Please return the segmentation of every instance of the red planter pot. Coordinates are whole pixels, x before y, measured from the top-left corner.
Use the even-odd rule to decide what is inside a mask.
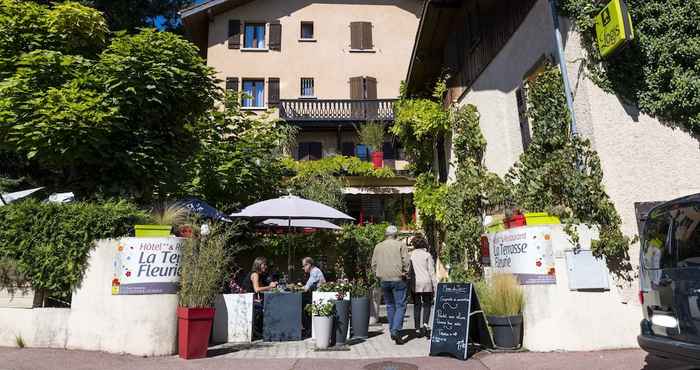
[[[177,307],[178,327],[178,352],[180,357],[184,359],[193,359],[204,358],[207,356],[207,352],[210,334],[215,311],[215,308],[197,308]]]
[[[382,168],[383,166],[383,152],[379,151],[376,151],[371,153],[372,162],[375,169],[376,168]]]

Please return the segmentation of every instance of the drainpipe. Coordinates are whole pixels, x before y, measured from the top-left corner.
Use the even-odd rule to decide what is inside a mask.
[[[557,8],[556,4],[556,0],[549,0],[553,22],[557,56],[559,63],[563,81],[568,108],[571,117],[570,130],[572,136],[576,136],[578,135],[575,115],[573,103],[573,97],[571,89],[571,85],[569,81],[567,68],[564,54],[562,38]]]

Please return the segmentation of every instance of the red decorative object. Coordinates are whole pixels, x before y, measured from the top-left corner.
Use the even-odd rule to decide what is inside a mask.
[[[197,308],[177,307],[178,327],[178,352],[180,357],[184,359],[190,359],[205,358],[207,355],[208,344],[214,316],[215,308]]]
[[[382,168],[383,166],[383,152],[379,151],[375,151],[371,153],[372,162],[375,169],[376,168]]]
[[[506,228],[512,228],[526,225],[526,220],[525,215],[521,214],[522,213],[518,213],[513,215],[513,216],[509,218],[504,220],[504,224]]]
[[[179,227],[179,236],[185,238],[191,238],[193,234],[193,228],[189,225],[184,225]]]

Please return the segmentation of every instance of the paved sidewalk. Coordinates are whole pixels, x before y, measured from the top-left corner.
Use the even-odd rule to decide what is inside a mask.
[[[480,370],[494,369],[583,370],[655,370],[690,369],[667,361],[648,357],[642,350],[626,350],[591,352],[547,353],[534,353],[530,352],[502,354],[480,353],[465,362],[449,358],[427,357],[413,358],[361,360],[321,359],[238,359],[221,356],[206,359],[185,361],[173,356],[149,358],[93,352],[50,349],[30,349],[0,348],[0,370],[49,370],[126,369],[130,370],[145,369],[243,369],[266,370],[345,370],[350,369],[373,370]]]

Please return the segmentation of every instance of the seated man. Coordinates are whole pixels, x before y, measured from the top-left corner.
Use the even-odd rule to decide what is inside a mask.
[[[322,272],[314,263],[313,259],[310,257],[305,257],[302,261],[303,268],[304,272],[310,275],[304,287],[304,291],[309,292],[317,289],[320,284],[326,283],[325,278]]]

